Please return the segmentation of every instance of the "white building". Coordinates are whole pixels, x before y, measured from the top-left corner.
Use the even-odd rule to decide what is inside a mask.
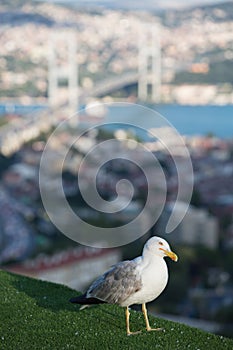
[[[20,264],[12,265],[6,270],[16,273],[32,277],[51,282],[63,284],[80,291],[84,291],[96,277],[102,274],[113,265],[120,261],[122,258],[121,253],[119,249],[100,249],[88,247],[78,247],[57,253],[52,256],[48,256],[44,254],[41,254],[36,258],[32,260],[27,260]]]
[[[166,224],[171,215],[173,209],[175,212],[173,214],[174,226],[181,216],[186,207],[182,203],[178,203],[174,209],[174,203],[171,203],[166,206],[166,208],[159,221],[158,226],[158,235],[162,234],[165,238],[169,238],[169,240],[174,242],[189,245],[202,245],[208,248],[212,249],[216,249],[218,244],[218,224],[217,219],[209,214],[206,210],[194,207],[190,205],[188,210],[182,221],[178,226],[172,233],[168,234],[165,233]]]

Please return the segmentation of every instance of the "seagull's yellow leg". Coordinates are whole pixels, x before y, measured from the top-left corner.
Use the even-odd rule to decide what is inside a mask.
[[[128,305],[126,308],[126,325],[127,335],[131,335],[138,334],[142,331],[132,332],[130,331],[129,322],[130,313],[129,310]]]
[[[144,302],[142,305],[142,310],[145,320],[146,326],[146,330],[149,331],[160,331],[164,329],[162,328],[151,328],[151,326],[150,326],[148,317],[147,312],[146,305]]]

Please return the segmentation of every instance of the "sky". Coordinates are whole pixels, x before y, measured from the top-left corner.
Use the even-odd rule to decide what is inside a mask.
[[[75,2],[79,5],[101,5],[107,7],[121,8],[121,7],[146,9],[167,8],[177,8],[195,5],[199,5],[215,3],[222,3],[228,0],[188,0],[190,1],[184,0],[142,0],[144,1],[138,0],[116,0],[118,1],[112,0],[47,0],[54,2]]]

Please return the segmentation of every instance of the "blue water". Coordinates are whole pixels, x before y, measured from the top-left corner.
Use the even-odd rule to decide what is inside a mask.
[[[202,135],[210,132],[217,136],[221,138],[233,138],[233,105],[219,106],[188,106],[173,105],[169,106],[161,106],[157,108],[157,111],[163,115],[181,134],[190,135],[198,134]]]
[[[156,107],[150,106],[150,108],[156,111],[160,114],[170,123],[175,127],[180,134],[185,135],[204,135],[211,133],[220,138],[233,138],[233,105],[215,106],[195,106],[173,105],[161,105]],[[141,127],[148,129],[150,128],[164,126],[160,119],[155,117],[152,113],[145,111],[145,114],[142,109],[137,107],[137,105],[127,106],[123,107],[119,105],[115,105],[109,108],[110,112],[107,118],[107,122],[115,122],[116,120],[120,123],[139,123]]]
[[[180,134],[187,135],[204,135],[211,133],[221,138],[233,138],[233,105],[215,106],[205,105],[207,106],[195,106],[173,105],[159,105],[158,107],[150,106],[150,110],[154,110],[161,114],[164,118],[176,128]],[[152,113],[143,113],[142,108],[132,104],[115,104],[112,106],[108,107],[109,111],[106,121],[109,122],[130,123],[134,124],[136,120],[143,128],[148,129],[161,126],[161,120],[155,118]],[[17,104],[13,105],[9,104],[0,104],[0,114],[10,113],[30,117],[31,113],[42,111],[48,107],[45,105],[31,105],[27,106]]]
[[[24,116],[30,113],[32,113],[44,110],[49,107],[46,105],[37,104],[33,105],[28,105],[14,104],[11,103],[7,104],[0,104],[0,115],[9,114],[14,114]]]

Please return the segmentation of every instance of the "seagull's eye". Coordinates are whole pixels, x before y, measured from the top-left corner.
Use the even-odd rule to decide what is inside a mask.
[[[163,241],[162,243],[160,240],[159,245],[163,245]]]

